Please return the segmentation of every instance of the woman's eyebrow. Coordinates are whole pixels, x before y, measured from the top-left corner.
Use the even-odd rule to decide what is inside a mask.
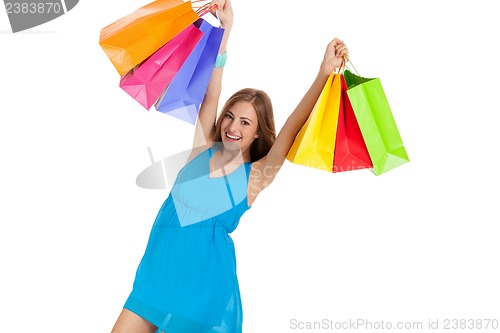
[[[247,120],[252,123],[253,123],[253,121],[246,117],[241,117],[239,118]]]
[[[253,123],[254,122],[250,119],[246,117],[240,117],[240,119],[244,119],[249,121],[249,122]],[[234,114],[228,109],[226,112],[226,113],[231,115],[234,116]]]

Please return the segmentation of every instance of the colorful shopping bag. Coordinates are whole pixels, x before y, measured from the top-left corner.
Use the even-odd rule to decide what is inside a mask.
[[[157,100],[193,50],[204,34],[194,25],[190,25],[142,63],[123,76],[120,81],[120,87],[130,95],[144,107],[148,110]]]
[[[224,32],[223,28],[214,27],[204,19],[199,19],[195,24],[204,34],[202,38],[169,85],[163,94],[155,105],[156,110],[178,118],[193,124],[195,124],[201,103],[204,98],[213,69]]]
[[[170,40],[198,19],[198,15],[193,9],[190,1],[184,2],[181,0],[158,0],[142,7],[128,15],[107,26],[101,30],[99,43],[113,64],[120,75],[123,75],[142,62]]]
[[[332,73],[328,79],[322,92],[308,119],[297,135],[286,157],[292,163],[299,164],[331,172],[334,158],[334,150],[339,112],[341,92],[341,75]]]
[[[354,74],[347,69],[344,73],[346,83],[348,88],[347,93],[369,153],[373,166],[371,170],[374,174],[379,175],[403,164],[409,161],[409,159],[401,138],[380,80],[377,78],[365,78]]]
[[[336,136],[333,167],[332,172],[338,172],[368,168],[372,168],[371,160],[359,126],[347,93],[347,85],[344,76],[341,74],[341,96],[339,112],[339,116]]]

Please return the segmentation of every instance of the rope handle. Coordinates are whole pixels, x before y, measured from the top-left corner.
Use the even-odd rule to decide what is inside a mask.
[[[344,67],[352,71],[347,65],[347,62],[349,62],[352,67],[357,75],[360,76],[361,76],[356,69],[352,63],[347,55],[343,55],[344,62],[342,62],[346,65]]]
[[[196,13],[197,13],[199,17],[201,17],[214,10],[217,8],[217,5],[210,5],[210,3],[206,3],[200,6],[196,5],[194,5],[193,8],[196,8]],[[207,1],[205,0],[192,0],[191,3],[192,4],[203,2]]]
[[[343,73],[346,67],[346,60],[345,56],[342,56],[342,62],[340,66],[339,66],[336,74],[340,74]]]

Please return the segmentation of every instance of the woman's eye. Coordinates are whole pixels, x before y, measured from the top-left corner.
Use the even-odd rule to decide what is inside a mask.
[[[225,117],[227,118],[231,118],[233,117],[229,114],[226,114]]]
[[[241,122],[244,124],[242,125],[249,125],[249,123],[245,121]]]

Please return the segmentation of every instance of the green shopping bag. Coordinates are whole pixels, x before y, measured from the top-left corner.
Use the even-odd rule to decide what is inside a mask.
[[[410,161],[409,160],[382,86],[379,78],[365,78],[354,74],[348,70],[344,70],[344,75],[348,88],[347,93],[364,139],[373,165],[372,171],[375,175],[379,175]]]

